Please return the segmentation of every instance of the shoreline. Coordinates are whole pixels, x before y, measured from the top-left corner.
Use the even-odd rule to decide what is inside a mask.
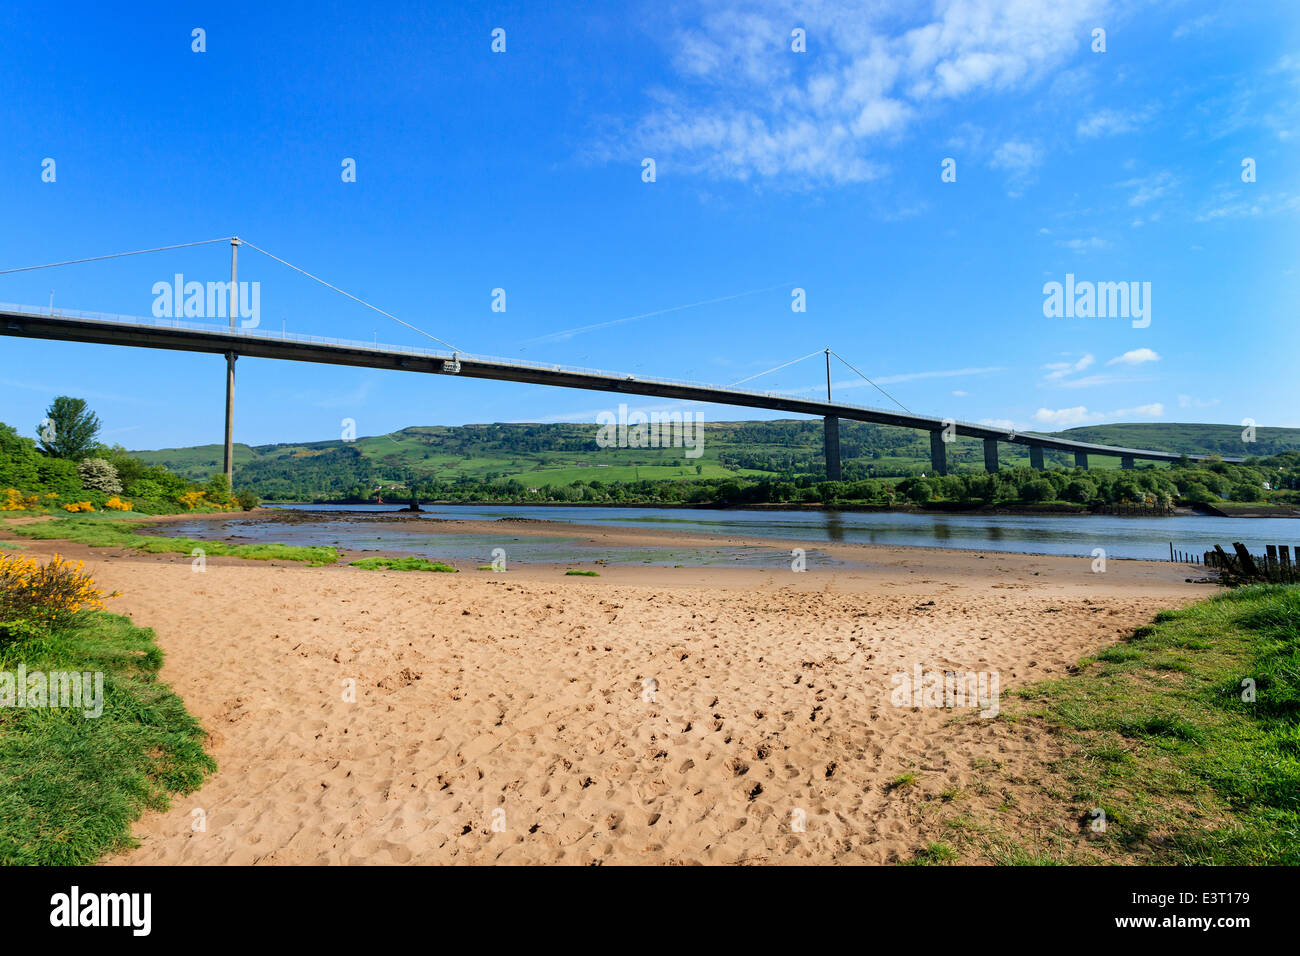
[[[1300,505],[1284,504],[1255,504],[1227,510],[1211,505],[1177,505],[1166,511],[1110,505],[1094,509],[1082,504],[1054,503],[1040,505],[965,505],[955,502],[943,502],[930,505],[849,503],[828,505],[823,503],[787,502],[733,504],[710,502],[706,503],[626,502],[488,501],[472,502],[432,499],[419,501],[419,508],[467,508],[502,507],[607,509],[626,508],[691,511],[703,510],[768,512],[783,511],[837,513],[890,513],[924,515],[948,515],[1078,517],[1153,517],[1300,518]],[[342,508],[350,506],[390,507],[386,504],[368,502],[319,500],[308,502],[267,500],[259,506],[290,511],[319,506]],[[394,501],[392,505],[395,513],[421,513]]]
[[[962,548],[916,544],[879,544],[823,540],[800,537],[769,537],[641,527],[618,527],[532,518],[441,518],[406,512],[310,511],[306,509],[257,508],[252,511],[232,513],[221,512],[186,515],[151,516],[137,523],[144,525],[180,524],[190,521],[257,520],[289,524],[353,520],[360,519],[381,523],[405,524],[403,529],[428,535],[481,534],[493,537],[550,537],[559,534],[594,544],[615,547],[636,547],[644,542],[663,547],[725,547],[758,548],[789,552],[792,546],[819,551],[846,561],[869,564],[878,553],[922,553],[1007,556],[1090,563],[1092,555],[1062,555],[1045,552],[995,550],[987,548]],[[1144,562],[1184,568],[1193,567],[1162,559],[1109,557],[1107,561]],[[410,553],[384,548],[363,550],[367,555],[404,555]],[[591,563],[580,558],[571,564]],[[364,549],[342,549],[359,553]],[[222,537],[228,543],[241,543]]]

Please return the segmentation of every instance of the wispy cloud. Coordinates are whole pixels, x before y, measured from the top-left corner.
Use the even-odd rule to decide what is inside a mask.
[[[1074,362],[1068,361],[1049,363],[1043,367],[1047,372],[1044,379],[1049,382],[1057,383],[1069,376],[1088,368],[1095,363],[1095,358],[1091,353],[1087,353]]]
[[[1139,129],[1145,115],[1136,111],[1126,110],[1116,110],[1104,108],[1090,113],[1076,124],[1076,135],[1081,139],[1089,139],[1131,132]]]
[[[1061,70],[1083,46],[1087,31],[1109,7],[1107,0],[1058,0],[1049,4],[995,0],[949,0],[936,4],[867,2],[845,4],[724,0],[676,26],[666,39],[675,53],[673,65],[682,83],[651,91],[655,105],[628,128],[614,130],[596,152],[605,156],[653,156],[665,170],[674,166],[724,179],[783,182],[794,187],[813,181],[837,183],[865,182],[881,175],[884,163],[874,149],[904,133],[936,104],[990,94],[1020,91]],[[999,167],[1025,174],[1040,158],[1032,145],[1011,140],[1000,148]],[[791,30],[804,29],[810,53],[792,52]]]
[[[1159,354],[1149,348],[1144,347],[1126,352],[1107,361],[1106,366],[1123,365],[1133,366],[1161,360]]]

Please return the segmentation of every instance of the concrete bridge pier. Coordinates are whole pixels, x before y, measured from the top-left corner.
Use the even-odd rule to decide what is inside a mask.
[[[943,431],[934,429],[930,433],[930,449],[933,475],[943,476],[948,474],[946,459],[946,443],[943,439]]]
[[[838,417],[834,416],[825,416],[824,421],[824,450],[827,480],[842,480]]]
[[[1074,454],[1074,460],[1076,468],[1088,469],[1088,454],[1085,452],[1076,451]]]
[[[1131,469],[1135,468],[1135,461],[1133,457],[1129,456],[1121,456],[1121,469]]]
[[[996,473],[999,469],[997,445],[997,439],[984,438],[983,443],[984,459],[986,471],[990,473]]]
[[[1042,446],[1038,445],[1029,445],[1031,466],[1038,470],[1044,470],[1044,450]]]

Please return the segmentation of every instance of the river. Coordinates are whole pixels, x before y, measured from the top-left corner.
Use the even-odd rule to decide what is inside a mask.
[[[807,548],[809,566],[845,565],[815,548],[817,544],[834,543],[936,547],[1085,557],[1100,547],[1110,559],[1168,559],[1170,547],[1195,554],[1240,540],[1259,553],[1268,544],[1300,544],[1300,521],[1282,518],[1225,518],[1208,516],[1134,517],[1075,515],[1014,515],[687,509],[491,505],[427,506],[424,517],[434,519],[491,520],[502,518],[524,518],[554,522],[554,535],[535,536],[464,534],[430,535],[408,530],[404,523],[377,523],[368,516],[395,513],[397,505],[285,505],[276,507],[309,512],[352,512],[356,518],[334,514],[317,522],[285,522],[248,517],[170,524],[167,533],[203,539],[216,538],[296,544],[333,544],[351,551],[376,550],[488,562],[492,548],[509,540],[512,559],[561,562],[599,559],[615,563],[678,564],[720,564],[773,567],[790,562],[788,552],[773,552],[770,547],[663,547],[629,548],[592,547],[576,528],[568,534],[565,523],[789,540],[791,546]]]

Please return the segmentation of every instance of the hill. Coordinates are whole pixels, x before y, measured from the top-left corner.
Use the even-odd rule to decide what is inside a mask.
[[[578,480],[618,481],[810,474],[823,472],[822,423],[816,419],[706,423],[701,457],[688,459],[681,448],[647,449],[599,448],[596,442],[597,426],[589,424],[480,424],[460,426],[412,426],[391,434],[340,441],[235,446],[235,483],[276,499],[339,497],[389,484],[429,478],[441,481],[515,479],[529,487],[566,485]],[[1300,448],[1300,429],[1259,428],[1255,445],[1243,445],[1238,427],[1206,424],[1140,423],[1081,427],[1055,434],[1076,440],[1143,447],[1189,454],[1268,455]],[[841,423],[841,451],[846,479],[918,475],[929,471],[929,437],[922,432],[847,421]],[[133,452],[149,464],[160,464],[191,480],[203,480],[221,468],[221,445]],[[977,440],[959,439],[948,448],[952,471],[983,471],[982,445]],[[1004,466],[1028,465],[1027,447],[1001,445],[999,458]],[[1048,465],[1073,466],[1072,456],[1049,451]],[[1118,467],[1117,459],[1093,458],[1093,468]]]

